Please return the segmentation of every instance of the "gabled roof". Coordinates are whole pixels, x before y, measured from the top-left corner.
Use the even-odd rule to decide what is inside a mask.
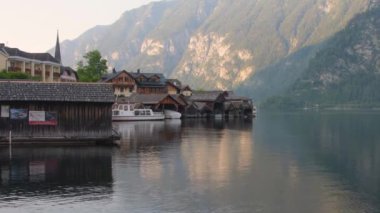
[[[7,56],[9,55],[5,52],[4,48],[6,46],[2,43],[0,43],[0,54],[2,54],[6,56]]]
[[[212,107],[210,107],[207,103],[201,102],[194,102],[193,104],[199,109],[197,110],[204,111],[213,111]]]
[[[103,76],[101,80],[102,82],[106,82],[115,78],[121,74],[121,73],[125,73],[129,75],[130,77],[134,79],[139,86],[148,87],[165,87],[166,85],[166,79],[164,75],[159,73],[132,73],[124,70],[114,73],[110,73]],[[156,82],[150,81],[139,81],[140,76],[141,77],[144,77],[145,79],[149,79],[155,76],[160,80]]]
[[[61,66],[60,71],[61,76],[66,70],[66,73],[71,75],[74,74],[76,79],[78,80],[79,78],[77,72],[78,71],[76,71],[70,67],[66,66]]]
[[[151,104],[157,104],[169,95],[166,94],[134,94],[130,96],[129,99],[130,102],[138,103]]]
[[[246,101],[250,100],[249,98],[241,96],[234,95],[230,95],[226,97],[226,100],[229,101]]]
[[[126,97],[122,98],[116,102],[122,103],[120,102],[126,103],[130,102],[131,103],[139,103],[153,105],[159,104],[161,101],[168,97],[172,99],[180,105],[186,105],[186,103],[185,103],[177,98],[177,97],[167,94],[133,94],[129,97]]]
[[[120,74],[124,73],[128,75],[132,78],[134,79],[133,76],[130,75],[130,73],[124,70],[114,73],[110,73],[102,76],[101,81],[102,82],[107,82],[113,79],[118,77]]]
[[[179,91],[181,90],[181,86],[182,85],[178,84],[178,82],[171,80],[167,80],[166,84],[169,85],[170,85],[175,88]]]
[[[136,81],[139,86],[150,87],[166,87],[166,79],[164,75],[160,73],[140,73],[136,72],[138,73],[129,73]],[[149,79],[155,76],[160,79],[156,82],[146,81],[139,81],[138,78],[140,77],[142,76],[147,79]]]
[[[188,90],[192,91],[191,87],[188,85],[184,85],[181,89],[182,91],[187,89]]]
[[[114,103],[114,97],[112,85],[108,84],[90,83],[54,83],[30,82],[22,82],[0,81],[0,101],[18,101],[22,102],[26,101],[31,102],[31,101],[56,102],[81,102]]]
[[[182,82],[177,79],[167,79],[167,84],[173,85],[172,86],[177,88],[179,91],[182,87]]]
[[[241,109],[243,107],[243,103],[239,102],[226,102],[225,107],[227,109],[231,109],[229,110],[236,109]]]
[[[225,96],[225,92],[223,91],[200,91],[202,92],[196,91],[198,92],[193,92],[193,93],[190,99],[193,101],[217,101],[218,98],[222,96],[224,97]]]
[[[188,105],[188,104],[184,97],[181,95],[175,94],[177,95],[169,95],[176,100],[180,105],[184,106]]]
[[[3,50],[10,56],[8,57],[20,57],[28,59],[41,61],[46,62],[50,62],[59,64],[61,63],[50,54],[48,53],[30,53],[20,50],[17,48],[12,48],[4,46]]]
[[[241,96],[236,95],[233,91],[227,91],[225,92],[226,96],[226,98],[225,96],[226,101],[250,101],[251,99],[247,97]]]

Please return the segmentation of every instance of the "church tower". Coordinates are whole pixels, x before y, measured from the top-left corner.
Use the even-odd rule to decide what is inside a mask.
[[[60,64],[62,64],[61,57],[60,45],[59,40],[59,32],[57,32],[57,37],[55,51],[55,59],[56,59],[58,60]]]

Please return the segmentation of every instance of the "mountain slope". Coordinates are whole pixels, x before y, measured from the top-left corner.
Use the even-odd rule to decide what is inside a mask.
[[[140,68],[144,71],[160,72],[179,79],[191,84],[194,88],[211,89],[236,89],[256,98],[261,99],[280,92],[287,88],[301,75],[306,62],[300,63],[298,59],[308,61],[320,47],[321,43],[345,27],[349,20],[357,14],[367,10],[370,0],[265,0],[176,0],[172,1],[155,2],[137,9],[124,13],[122,17],[112,25],[96,27],[88,31],[75,40],[71,41],[64,41],[62,45],[62,56],[64,63],[74,65],[85,52],[94,49],[99,49],[110,62],[110,66],[119,69],[133,70]],[[308,54],[301,54],[297,51],[303,51]],[[272,80],[273,73],[277,77]],[[290,68],[282,70],[283,66]],[[286,61],[286,57],[293,58]]]
[[[256,78],[256,74],[264,70],[270,65],[291,54],[296,52],[302,48],[319,43],[335,33],[339,28],[343,28],[353,15],[360,11],[365,10],[368,2],[364,1],[320,1],[308,0],[304,1],[292,0],[278,0],[256,1],[236,0],[238,1],[220,1],[218,7],[210,18],[192,38],[186,53],[176,70],[176,76],[201,87],[216,87],[220,89],[235,88],[246,81],[249,87]],[[264,84],[272,84],[268,80]]]
[[[380,67],[380,8],[376,8],[372,10],[356,17],[349,26],[339,33],[330,41],[328,46],[317,54],[315,58],[312,59],[304,77],[296,83],[293,89],[293,93],[301,99],[312,103],[333,104],[370,104],[375,103],[380,104]]]
[[[346,28],[338,33],[326,43],[324,48],[319,51],[311,60],[305,72],[299,80],[297,80],[288,93],[288,96],[282,98],[283,104],[293,104],[296,102],[301,107],[309,105],[336,106],[367,107],[380,105],[380,66],[380,7],[376,7],[368,11],[355,17]],[[278,103],[281,101],[271,99],[271,104]]]

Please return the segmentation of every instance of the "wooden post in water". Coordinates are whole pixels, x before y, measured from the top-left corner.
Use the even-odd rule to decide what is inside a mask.
[[[12,157],[12,132],[10,129],[9,134],[9,156],[11,160]]]

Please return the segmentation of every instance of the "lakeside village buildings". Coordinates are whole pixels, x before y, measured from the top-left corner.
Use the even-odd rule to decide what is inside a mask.
[[[28,74],[33,77],[37,77],[43,82],[77,82],[78,78],[77,74],[72,68],[68,67],[62,65],[61,61],[61,57],[59,39],[58,34],[57,37],[55,52],[55,57],[48,53],[29,53],[21,50],[17,48],[6,47],[4,43],[0,43],[0,71],[4,70],[10,72],[20,72]]]
[[[110,74],[103,76],[101,82],[110,83],[113,85],[114,94],[116,98],[115,103],[122,104],[130,103],[142,107],[148,107],[156,111],[160,111],[167,109],[178,111],[186,118],[215,117],[215,116],[228,117],[253,117],[255,109],[251,99],[235,95],[232,91],[193,91],[189,85],[183,85],[178,79],[166,79],[164,75],[155,73],[143,73],[139,71],[135,72],[119,71],[114,70]]]
[[[190,87],[175,79],[166,79],[164,75],[155,73],[150,73],[119,71],[114,70],[105,76],[97,83],[78,83],[78,77],[76,71],[62,65],[58,35],[54,57],[48,53],[29,53],[0,44],[0,70],[6,70],[10,72],[23,72],[39,78],[41,81],[28,81],[0,80],[0,145],[7,145],[11,136],[14,142],[23,143],[53,142],[58,143],[77,143],[112,142],[115,135],[112,128],[112,108],[115,104],[128,103],[134,103],[136,107],[150,108],[154,111],[161,111],[168,108],[182,113],[183,118],[220,117],[254,117],[255,106],[249,98],[236,96],[232,91],[193,91]]]

